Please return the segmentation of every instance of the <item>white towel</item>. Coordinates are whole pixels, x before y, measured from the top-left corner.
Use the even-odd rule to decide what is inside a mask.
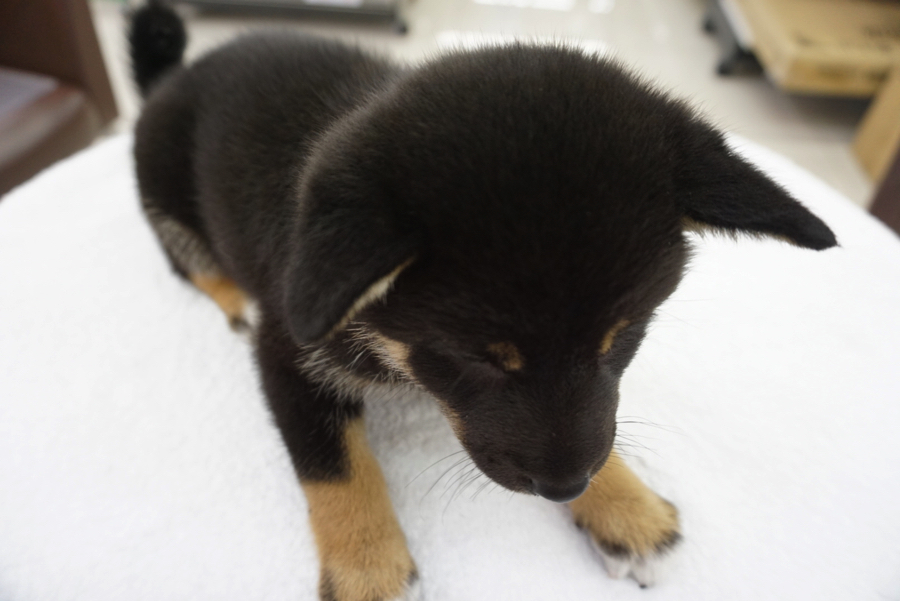
[[[381,462],[429,601],[666,600],[900,600],[900,242],[892,233],[808,173],[764,149],[737,141],[748,157],[776,177],[834,229],[842,247],[818,253],[771,241],[698,238],[698,253],[681,288],[661,309],[658,321],[622,382],[621,440],[629,465],[682,511],[684,540],[661,584],[643,591],[632,581],[611,581],[582,533],[573,526],[564,506],[498,489],[482,477],[468,483],[458,444],[434,405],[426,399],[372,399],[367,417],[372,445]],[[45,172],[0,201],[0,601],[314,600],[318,567],[302,494],[259,390],[249,345],[230,331],[214,303],[172,275],[138,208],[128,136],[106,141]]]

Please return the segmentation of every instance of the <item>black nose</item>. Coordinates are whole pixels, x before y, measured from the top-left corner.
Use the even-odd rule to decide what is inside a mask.
[[[533,491],[537,494],[549,500],[559,503],[563,503],[573,500],[582,494],[587,488],[590,482],[590,477],[586,476],[582,480],[560,483],[543,481],[532,479],[533,487]]]

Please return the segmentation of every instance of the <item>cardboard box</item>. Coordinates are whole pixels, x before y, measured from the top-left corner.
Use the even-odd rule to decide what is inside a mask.
[[[900,64],[900,2],[893,0],[733,0],[752,30],[754,51],[772,81],[781,88],[792,92],[867,97],[877,92],[894,66]]]

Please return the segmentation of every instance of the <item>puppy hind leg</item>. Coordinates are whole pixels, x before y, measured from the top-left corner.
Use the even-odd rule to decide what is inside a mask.
[[[190,281],[200,290],[206,294],[216,303],[226,316],[230,326],[235,332],[247,332],[252,330],[254,319],[254,307],[245,293],[237,285],[233,280],[218,274],[194,273],[189,276]]]
[[[230,326],[237,332],[246,332],[252,328],[254,319],[253,305],[247,295],[239,288],[235,282],[223,274],[205,240],[190,228],[154,205],[151,201],[144,199],[143,204],[145,213],[174,269],[213,300],[225,314]]]
[[[642,587],[654,584],[662,559],[681,539],[677,509],[646,486],[625,464],[614,451],[602,469],[593,478],[586,492],[580,497],[569,503],[576,524],[587,531],[602,557],[608,573],[612,578],[622,578],[631,575]]]

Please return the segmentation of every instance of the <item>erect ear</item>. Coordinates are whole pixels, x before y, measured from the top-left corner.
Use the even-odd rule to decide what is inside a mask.
[[[376,189],[360,190],[358,180],[326,177],[303,189],[300,212],[295,228],[291,254],[285,275],[284,290],[289,329],[295,341],[301,344],[317,341],[342,327],[365,307],[384,298],[401,272],[413,262],[418,246],[418,238],[408,223],[404,224],[390,203],[375,197]]]
[[[782,238],[797,246],[817,250],[827,249],[837,244],[835,236],[828,226],[805,208],[782,188],[757,169],[731,151],[718,134],[712,134],[700,143],[691,144],[686,156],[679,188],[679,204],[688,228],[693,230],[697,224],[734,233],[745,233]]]

